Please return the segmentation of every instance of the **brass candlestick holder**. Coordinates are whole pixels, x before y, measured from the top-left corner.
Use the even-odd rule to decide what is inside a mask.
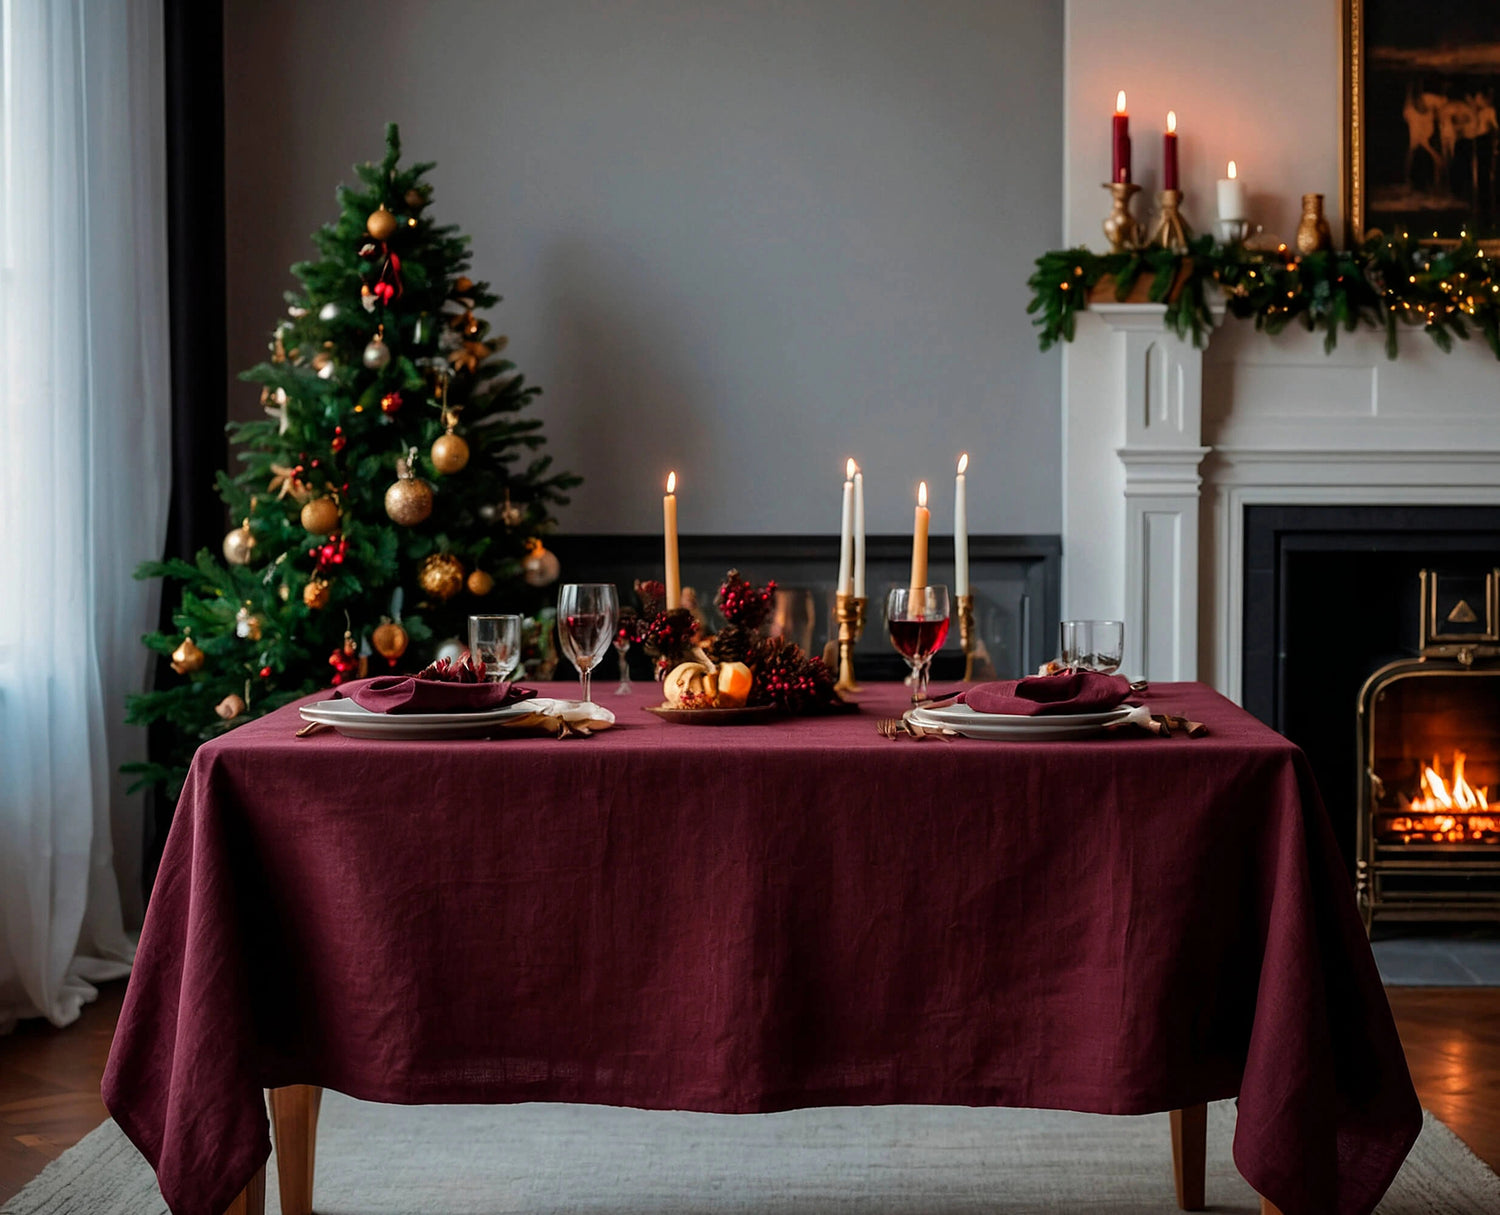
[[[1139,186],[1130,182],[1104,183],[1112,197],[1112,209],[1103,224],[1103,229],[1112,251],[1117,252],[1140,247],[1145,231],[1131,211],[1132,200],[1140,190]]]
[[[1159,211],[1150,242],[1180,253],[1187,251],[1191,231],[1180,213],[1180,205],[1184,193],[1176,188],[1159,192],[1157,196]]]
[[[834,686],[839,693],[855,693],[863,690],[854,677],[852,658],[854,647],[863,632],[867,602],[866,597],[856,597],[850,593],[840,592],[836,594],[835,616],[838,626],[838,676]]]
[[[965,658],[963,682],[973,682],[976,642],[974,631],[973,595],[957,595],[958,617],[961,645]]]

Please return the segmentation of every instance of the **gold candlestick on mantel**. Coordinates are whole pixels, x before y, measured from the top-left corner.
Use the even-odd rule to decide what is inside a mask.
[[[866,598],[839,591],[836,596],[835,615],[838,626],[838,676],[834,686],[839,693],[855,693],[863,690],[854,677],[852,658],[854,647],[862,634],[865,621]]]
[[[1141,245],[1144,233],[1142,226],[1130,211],[1133,196],[1138,193],[1141,187],[1131,182],[1104,183],[1104,188],[1110,190],[1113,202],[1112,209],[1102,226],[1113,253],[1136,248]]]
[[[1159,208],[1157,220],[1149,242],[1180,253],[1187,252],[1191,231],[1179,211],[1184,192],[1174,189],[1158,192],[1157,199]]]
[[[973,682],[976,643],[974,628],[973,595],[957,596],[958,615],[961,645],[965,658],[963,682]]]

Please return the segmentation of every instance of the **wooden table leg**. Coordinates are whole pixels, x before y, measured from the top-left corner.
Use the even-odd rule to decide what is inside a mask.
[[[227,1209],[225,1215],[264,1215],[265,1209],[266,1175],[263,1165],[243,1190],[233,1201]]]
[[[1206,1141],[1206,1103],[1171,1111],[1170,1116],[1172,1152],[1177,1201],[1179,1208],[1185,1211],[1200,1211],[1205,1205]]]
[[[280,1195],[283,1215],[312,1215],[312,1202],[317,1124],[322,1092],[320,1087],[301,1085],[269,1089],[272,1131],[277,1163]]]

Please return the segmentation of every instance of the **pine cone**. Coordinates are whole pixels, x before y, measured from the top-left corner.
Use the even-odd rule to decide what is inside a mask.
[[[739,662],[752,665],[759,638],[753,630],[734,624],[727,624],[711,639],[711,643],[708,647],[710,654],[716,662]]]

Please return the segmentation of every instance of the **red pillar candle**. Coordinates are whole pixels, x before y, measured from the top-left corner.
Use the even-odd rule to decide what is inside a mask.
[[[1176,118],[1174,110],[1167,113],[1167,126],[1164,136],[1163,159],[1163,190],[1179,190],[1178,145],[1178,137],[1176,131]]]
[[[1131,181],[1131,151],[1125,93],[1122,89],[1117,95],[1117,103],[1112,125],[1113,142],[1112,181],[1117,183]]]

